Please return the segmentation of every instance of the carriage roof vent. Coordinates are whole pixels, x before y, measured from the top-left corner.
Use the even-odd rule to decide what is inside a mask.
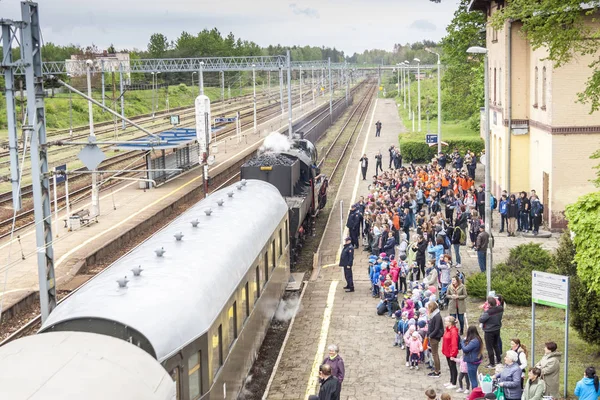
[[[177,241],[181,241],[184,236],[185,235],[181,232],[179,232],[174,235],[174,236]]]
[[[235,192],[231,191],[227,193],[228,197],[232,198],[234,194],[234,193]]]
[[[118,284],[120,289],[121,288],[126,288],[129,281],[127,278],[127,276],[123,277],[125,278],[121,278],[116,281]]]
[[[208,216],[210,216],[212,214],[212,210],[213,209],[209,208],[205,210],[204,209],[204,213]]]
[[[196,228],[197,226],[198,228],[199,221],[200,220],[196,219],[192,221],[191,222],[192,227]]]
[[[140,276],[140,275],[143,270],[141,267],[142,266],[138,266],[131,269],[135,277]]]
[[[223,206],[224,202],[224,201],[223,199],[219,199],[217,202],[218,206]]]
[[[164,250],[164,247],[159,248],[161,249],[156,249],[155,252],[158,257],[162,257],[166,252],[166,250]]]

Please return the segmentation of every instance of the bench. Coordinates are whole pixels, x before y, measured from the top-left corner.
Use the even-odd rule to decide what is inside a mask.
[[[69,218],[71,220],[76,220],[79,222],[79,226],[88,225],[89,225],[91,219],[96,221],[94,222],[98,222],[97,217],[98,216],[94,216],[90,217],[90,210],[88,209],[82,209],[72,214]],[[63,220],[65,224],[65,228],[69,227],[68,226],[68,221],[65,217]]]

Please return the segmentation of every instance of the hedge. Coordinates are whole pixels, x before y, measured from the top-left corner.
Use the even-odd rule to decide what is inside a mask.
[[[404,160],[411,162],[429,162],[437,155],[437,146],[430,146],[425,142],[425,138],[418,140],[403,138],[403,135],[399,135],[400,150]],[[483,140],[479,138],[475,138],[473,139],[451,140],[443,141],[449,144],[443,147],[445,152],[450,153],[457,147],[462,155],[467,149],[479,154],[486,148]]]
[[[540,244],[528,243],[516,247],[510,250],[510,254],[505,263],[500,263],[494,266],[492,270],[492,288],[497,294],[501,294],[507,303],[517,305],[526,306],[531,304],[531,273],[533,270],[542,271],[546,271],[553,268],[553,260],[551,254],[542,248]],[[482,298],[486,298],[486,278],[485,273],[480,272],[470,276],[467,280],[467,290],[470,296]]]

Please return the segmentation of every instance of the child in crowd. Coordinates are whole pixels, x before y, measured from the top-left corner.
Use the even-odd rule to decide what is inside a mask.
[[[455,392],[460,393],[468,394],[470,389],[470,381],[467,374],[467,363],[461,353],[461,357],[457,358],[452,357],[451,360],[455,361],[459,365],[459,369],[458,382],[459,387]],[[463,390],[463,380],[465,381],[465,386]]]
[[[396,318],[401,317],[394,326],[395,334],[396,332],[394,346],[399,346],[403,349],[405,349],[404,336],[409,329],[408,312],[395,311]]]
[[[401,254],[400,259],[401,260],[398,265],[399,269],[398,282],[398,291],[402,291],[404,293],[408,292],[407,291],[407,285],[408,265],[406,261],[406,256]]]
[[[412,339],[412,335],[416,332],[415,324],[413,319],[409,319],[409,324],[408,322],[409,327],[407,332],[405,333],[404,337],[404,341],[406,352],[406,366],[409,367],[410,365],[410,344]]]
[[[423,346],[420,335],[416,332],[413,332],[409,343],[410,353],[410,369],[419,369],[418,365],[421,353],[423,350]]]

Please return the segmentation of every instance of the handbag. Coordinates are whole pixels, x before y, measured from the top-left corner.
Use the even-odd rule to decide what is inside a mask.
[[[496,395],[496,399],[499,400],[506,400],[503,387],[499,386],[494,393]]]

